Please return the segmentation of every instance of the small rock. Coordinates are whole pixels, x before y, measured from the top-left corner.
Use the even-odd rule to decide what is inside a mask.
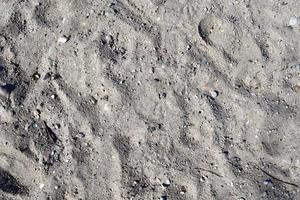
[[[186,193],[187,191],[186,187],[184,186],[182,186],[181,189],[180,194],[182,194],[182,195]]]
[[[37,109],[37,110],[34,111],[33,114],[37,120],[38,119],[40,118],[41,111]]]
[[[43,189],[45,185],[42,183],[41,183],[39,187],[41,188],[39,189]]]
[[[58,40],[58,43],[66,43],[69,39],[69,38],[65,36],[61,36]]]
[[[171,183],[169,179],[166,179],[163,183],[162,185],[165,187],[171,186],[170,185]]]
[[[203,175],[200,180],[202,182],[204,182],[208,177],[204,175]]]
[[[50,97],[53,99],[56,99],[57,95],[56,94],[52,94]]]
[[[94,105],[96,105],[98,101],[96,101],[98,100],[94,97],[91,98],[91,103]]]
[[[40,79],[40,74],[37,72],[33,74],[32,77],[33,80],[36,81],[39,79]]]
[[[55,129],[57,129],[61,128],[61,125],[59,124],[55,124]]]
[[[216,98],[219,94],[218,91],[214,90],[209,92],[211,93],[210,94],[212,98]]]
[[[85,134],[83,132],[79,132],[76,136],[76,138],[77,138],[81,139],[85,137]]]
[[[268,179],[264,181],[264,183],[263,181],[264,185],[268,185],[272,184],[272,180]]]
[[[292,16],[289,21],[289,25],[290,27],[294,27],[297,26],[298,22],[298,18],[296,16]]]

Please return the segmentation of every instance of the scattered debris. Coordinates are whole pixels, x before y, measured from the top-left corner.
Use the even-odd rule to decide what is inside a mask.
[[[45,74],[44,79],[45,80],[49,79],[50,80],[55,80],[61,78],[61,76],[60,75],[56,73],[49,72]]]

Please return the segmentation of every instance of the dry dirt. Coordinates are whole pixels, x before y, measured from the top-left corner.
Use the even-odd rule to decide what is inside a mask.
[[[300,200],[300,58],[299,53],[300,25],[300,2],[295,0],[89,0],[0,0],[0,200],[9,200],[211,200]]]

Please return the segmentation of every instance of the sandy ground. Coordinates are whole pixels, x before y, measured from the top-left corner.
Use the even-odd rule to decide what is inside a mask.
[[[0,0],[0,200],[7,200],[153,200],[300,200],[300,65],[299,47],[300,29],[300,2],[295,0],[87,0]]]

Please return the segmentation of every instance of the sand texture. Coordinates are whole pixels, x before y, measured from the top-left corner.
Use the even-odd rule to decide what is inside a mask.
[[[63,0],[0,0],[0,200],[300,200],[300,39],[300,0]]]

